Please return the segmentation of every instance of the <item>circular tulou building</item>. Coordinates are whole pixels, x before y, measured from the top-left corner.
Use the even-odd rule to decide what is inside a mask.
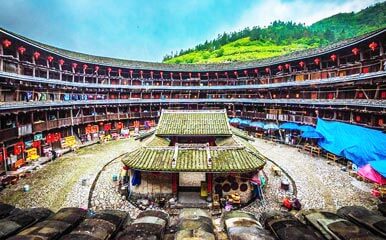
[[[206,183],[209,191],[214,191],[217,183],[226,189],[234,183],[230,188],[241,190],[242,183],[235,176],[227,177],[229,171],[238,175],[254,173],[264,165],[264,161],[238,138],[233,135],[227,123],[226,117],[248,119],[253,121],[292,122],[302,124],[315,125],[318,119],[349,123],[375,129],[384,129],[386,104],[385,56],[386,28],[320,48],[296,52],[283,56],[256,61],[215,64],[170,64],[125,60],[94,56],[61,49],[38,42],[0,28],[0,171],[23,171],[27,163],[51,154],[59,154],[73,146],[75,141],[89,142],[108,134],[121,134],[131,129],[140,129],[160,123],[151,143],[132,154],[125,160],[125,164],[136,172],[140,172],[143,185],[147,184],[147,188],[134,186],[135,194],[157,193],[174,194],[187,188],[196,188],[182,181],[184,175],[196,174],[198,179]],[[160,188],[151,182],[161,178],[165,184]],[[175,109],[193,110],[197,112],[175,112],[161,109]],[[191,117],[192,125],[185,125],[183,119]],[[226,109],[215,113],[204,113],[209,109],[213,110]]]
[[[237,193],[240,197],[240,203],[246,203],[253,199],[256,185],[252,185],[250,181],[265,166],[265,157],[260,154],[248,142],[249,137],[241,134],[229,126],[226,110],[197,110],[193,111],[175,110],[163,110],[161,114],[157,129],[143,147],[125,156],[123,162],[130,171],[130,188],[131,196],[135,198],[151,197],[156,198],[162,197],[169,198],[178,196],[181,203],[195,203],[200,202],[200,197],[212,197],[212,193],[220,197]]]

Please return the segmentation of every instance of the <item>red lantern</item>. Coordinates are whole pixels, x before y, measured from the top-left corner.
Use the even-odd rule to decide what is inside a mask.
[[[336,54],[332,54],[330,57],[330,59],[334,62],[335,62],[337,58]]]
[[[193,77],[192,76],[192,73],[189,73],[189,78]]]
[[[258,72],[258,69],[254,69],[254,71],[257,75]]]
[[[315,64],[318,65],[320,64],[320,59],[319,58],[315,58],[314,61]]]
[[[150,75],[152,79],[153,77],[154,72],[152,71],[150,71]]]
[[[269,73],[270,72],[270,68],[266,67],[265,70],[266,73]]]
[[[290,68],[290,64],[286,63],[285,66],[286,69],[289,69]]]
[[[38,60],[39,56],[40,58],[40,53],[36,51],[36,53],[35,51],[33,55],[36,60]]]
[[[378,124],[379,126],[383,126],[384,124],[384,120],[382,118],[378,120]]]
[[[161,70],[160,75],[162,79],[163,77],[163,72]]]
[[[352,51],[352,53],[356,56],[359,52],[360,50],[357,48],[353,48]]]
[[[245,76],[249,75],[248,74],[248,71],[246,70],[243,71]]]
[[[206,76],[209,77],[209,72],[208,73],[207,71]]]
[[[360,122],[361,121],[361,117],[359,115],[357,116],[356,116],[355,120],[356,122]]]
[[[180,71],[179,76],[181,80],[182,78],[182,73]]]
[[[302,69],[305,65],[304,61],[300,61],[299,64],[299,65]]]
[[[21,45],[18,49],[18,51],[21,52],[19,53],[23,55],[26,50],[26,48],[22,46]]]
[[[100,67],[99,66],[95,66],[95,72],[97,73],[98,72]]]
[[[377,49],[378,44],[375,42],[373,42],[369,44],[370,49],[373,51],[375,51],[376,47]]]
[[[226,75],[224,76],[228,76],[228,72],[223,73]]]
[[[88,67],[88,65],[87,64],[83,64],[83,71],[85,71]]]
[[[58,61],[60,63],[58,64],[62,66],[65,62],[63,59],[61,59]]]
[[[110,74],[112,70],[111,66],[110,68],[109,66],[107,69],[108,74]]]
[[[7,39],[5,39],[5,41],[4,39],[2,43],[5,48],[9,48],[7,47],[11,46],[12,43],[10,43],[12,42]]]
[[[173,78],[173,72],[170,72],[170,78]]]
[[[76,69],[78,64],[76,63],[72,63],[72,68],[75,69]]]
[[[279,65],[278,68],[279,71],[282,71],[283,67],[282,65]]]
[[[50,62],[52,62],[54,58],[52,56],[48,56],[47,58],[48,62],[52,63]]]
[[[218,73],[216,71],[215,75],[217,79],[218,77]]]
[[[234,75],[237,77],[238,76],[238,72],[236,71],[234,71]]]

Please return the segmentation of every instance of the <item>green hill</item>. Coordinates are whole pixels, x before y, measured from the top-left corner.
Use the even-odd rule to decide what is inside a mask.
[[[300,50],[322,46],[337,41],[353,37],[381,28],[386,27],[386,2],[381,2],[355,13],[340,13],[330,17],[321,20],[309,26],[290,22],[275,21],[266,28],[254,27],[252,29],[248,28],[238,32],[227,33],[219,34],[216,39],[198,45],[191,49],[183,50],[176,54],[165,56],[163,62],[168,63],[212,63],[236,61],[243,61],[261,59],[277,56]]]

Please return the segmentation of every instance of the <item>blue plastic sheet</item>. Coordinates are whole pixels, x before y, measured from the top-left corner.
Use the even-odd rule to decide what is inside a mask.
[[[380,131],[366,128],[360,126],[333,121],[327,121],[320,119],[318,119],[316,130],[318,132],[324,137],[318,141],[319,146],[336,155],[347,158],[360,167],[364,166],[371,161],[386,161],[386,135]]]
[[[386,160],[382,160],[384,161],[371,161],[369,162],[371,167],[380,174],[384,177],[386,178]]]
[[[263,122],[255,121],[253,122],[251,122],[250,126],[249,124],[250,127],[263,128],[264,127],[264,123]]]
[[[302,133],[301,136],[303,138],[315,139],[319,139],[323,137],[324,136],[321,136],[318,132],[314,131],[306,131]]]
[[[282,124],[281,124],[279,128],[281,129],[292,130],[297,130],[299,129],[299,125],[295,123],[290,122],[286,122]]]

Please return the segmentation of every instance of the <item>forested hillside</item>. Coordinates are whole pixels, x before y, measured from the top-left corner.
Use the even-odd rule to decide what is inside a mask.
[[[319,21],[309,26],[297,23],[277,21],[265,28],[256,27],[243,29],[242,31],[236,32],[219,34],[216,39],[198,45],[191,49],[181,50],[177,53],[164,56],[164,62],[169,63],[205,63],[253,60],[267,58],[285,54],[298,50],[322,46],[340,40],[353,37],[381,28],[386,27],[386,2],[382,2],[374,5],[355,13],[341,13]]]

